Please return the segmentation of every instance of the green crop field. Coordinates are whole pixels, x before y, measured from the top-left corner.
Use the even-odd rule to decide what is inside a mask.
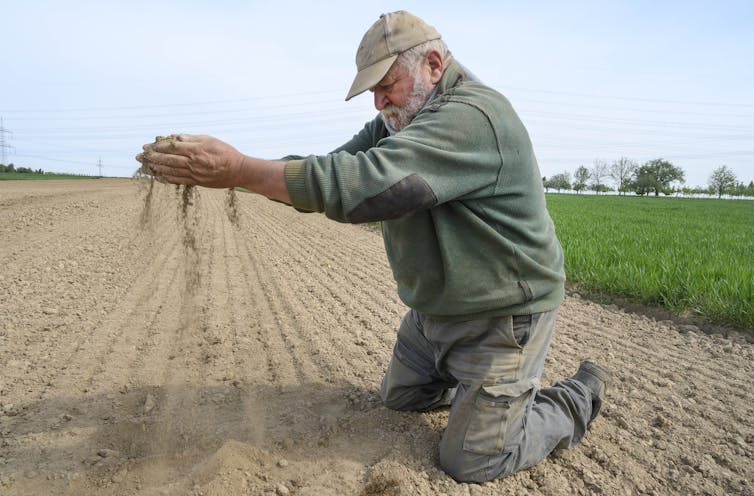
[[[754,329],[754,201],[730,200],[547,194],[547,204],[565,253],[566,274],[569,281],[590,291],[625,298],[682,312],[690,311],[716,322]]]

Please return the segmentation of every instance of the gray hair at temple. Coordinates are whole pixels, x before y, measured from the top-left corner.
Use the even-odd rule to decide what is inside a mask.
[[[435,39],[420,44],[406,50],[400,54],[395,63],[401,64],[404,68],[408,70],[412,77],[416,77],[421,61],[433,50],[437,51],[445,64],[453,56],[445,43],[442,39]]]

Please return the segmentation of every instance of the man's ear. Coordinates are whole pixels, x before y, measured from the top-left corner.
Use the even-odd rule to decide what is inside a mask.
[[[445,69],[445,65],[442,57],[438,51],[432,49],[427,55],[427,61],[429,66],[430,72],[430,80],[432,84],[436,84],[441,79]]]

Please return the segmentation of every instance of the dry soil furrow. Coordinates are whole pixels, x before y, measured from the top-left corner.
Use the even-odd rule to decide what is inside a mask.
[[[287,249],[285,242],[285,234],[281,233],[269,246],[257,243],[244,245],[244,265],[248,265],[249,282],[257,309],[264,308],[263,319],[259,320],[260,330],[268,337],[263,339],[269,346],[270,357],[273,361],[282,359],[286,365],[277,363],[270,372],[276,375],[281,368],[285,375],[278,376],[283,384],[291,383],[299,384],[326,379],[321,370],[310,356],[300,353],[296,349],[303,346],[297,335],[298,318],[301,311],[294,302],[296,290],[290,288],[291,281],[285,270],[280,270],[280,263],[285,264]],[[259,252],[269,254],[264,259],[259,256]],[[276,260],[272,264],[279,264],[274,266],[270,263],[272,259]],[[267,311],[269,316],[264,316]]]
[[[366,349],[366,341],[371,341],[373,319],[359,318],[359,312],[356,307],[360,300],[354,301],[354,295],[363,296],[363,301],[374,302],[375,296],[349,283],[335,283],[344,266],[350,263],[358,268],[362,266],[360,257],[346,261],[338,259],[334,265],[326,268],[306,265],[296,261],[306,257],[310,247],[304,244],[288,242],[287,234],[279,234],[275,239],[285,247],[281,256],[274,259],[274,269],[293,285],[292,290],[296,295],[295,301],[288,301],[299,325],[294,328],[299,332],[305,332],[300,337],[304,344],[304,354],[311,353],[329,371],[328,375],[343,375],[362,382],[365,377],[371,383],[378,378],[386,362],[387,351]],[[394,325],[399,319],[398,313],[391,315],[389,332],[392,342]],[[317,237],[320,229],[319,224],[313,223],[309,228],[309,235]],[[325,305],[329,307],[330,311],[318,311]],[[333,301],[342,303],[337,307],[332,306]],[[277,218],[277,212],[272,212],[273,219]],[[313,348],[309,343],[319,343]],[[374,274],[375,278],[385,275]],[[280,212],[281,218],[286,212]],[[280,241],[282,235],[285,242]]]
[[[360,333],[359,329],[368,326],[367,335],[377,337],[384,345],[391,346],[394,341],[394,331],[405,309],[396,296],[394,284],[387,293],[373,286],[387,287],[378,283],[389,279],[390,270],[386,263],[382,266],[376,266],[362,253],[354,249],[355,255],[349,258],[336,258],[326,263],[317,263],[317,257],[310,255],[311,249],[306,242],[289,243],[292,251],[289,261],[291,270],[297,272],[298,276],[293,279],[300,282],[301,286],[298,292],[302,298],[311,298],[339,303],[339,312],[334,314],[339,320],[336,326]],[[368,233],[364,233],[352,226],[335,226],[344,233],[344,242],[337,245],[354,246],[349,236],[352,232],[367,236],[358,238],[362,244],[374,244],[375,240]],[[318,232],[318,228],[325,229],[321,224],[313,222],[308,231]],[[375,319],[379,319],[382,325],[374,326]],[[378,284],[363,284],[364,279]],[[355,341],[361,341],[362,337],[356,337]],[[393,304],[385,305],[390,300]],[[301,262],[308,259],[308,263]]]
[[[165,333],[166,321],[171,322],[177,313],[171,311],[179,294],[171,289],[180,285],[181,279],[175,252],[181,248],[179,240],[173,238],[172,243],[161,245],[165,248],[145,267],[115,312],[109,315],[96,326],[96,339],[85,338],[86,345],[79,349],[79,356],[93,357],[98,369],[84,374],[89,374],[88,383],[104,388],[110,387],[114,384],[132,386],[150,384],[155,378],[153,367],[163,368],[168,355],[166,351],[173,342]],[[114,361],[127,366],[115,370],[108,365]]]
[[[93,314],[112,305],[112,300],[123,293],[121,288],[95,294],[87,293],[73,297],[71,293],[81,287],[91,287],[93,276],[99,272],[103,265],[98,257],[88,257],[85,242],[91,234],[89,229],[85,227],[83,233],[77,233],[76,238],[48,245],[46,250],[40,246],[37,251],[36,261],[40,265],[31,271],[30,264],[16,261],[5,273],[13,287],[8,289],[6,303],[0,315],[13,312],[3,323],[11,323],[4,337],[8,339],[9,346],[3,349],[10,353],[16,353],[20,343],[25,347],[24,355],[29,356],[28,366],[35,370],[35,379],[40,386],[35,391],[38,399],[45,395],[45,390],[54,386],[69,363],[68,359],[91,329]],[[67,223],[54,223],[50,231],[52,238],[65,238]],[[132,246],[132,238],[112,236],[113,244],[120,248]],[[2,375],[9,377],[22,370],[9,359],[2,362],[10,368]],[[113,270],[111,262],[108,274],[127,277],[128,273],[123,266],[116,266]],[[47,288],[46,293],[40,293],[30,288]],[[46,264],[55,257],[52,269]],[[36,362],[36,357],[42,357],[42,361]]]
[[[296,307],[296,326],[287,328],[291,331],[289,338],[296,341],[296,348],[300,353],[313,357],[322,372],[319,374],[328,382],[333,382],[335,377],[341,377],[360,382],[359,379],[373,375],[373,367],[364,349],[354,345],[352,335],[361,331],[357,329],[358,323],[345,317],[343,307],[331,307],[326,311],[321,310],[323,298],[309,292],[298,295],[295,301]],[[300,277],[311,278],[311,274],[297,274],[294,269],[288,272],[296,278]]]
[[[44,359],[42,363],[33,364],[34,368],[48,371],[53,377],[44,380],[44,388],[40,385],[37,390],[38,394],[36,405],[44,405],[43,399],[47,396],[53,396],[64,390],[70,395],[77,391],[82,391],[93,395],[98,388],[94,386],[99,381],[100,389],[111,390],[115,384],[123,383],[123,370],[108,366],[113,363],[122,363],[126,358],[123,349],[131,348],[130,344],[134,343],[134,350],[140,345],[133,340],[140,334],[132,326],[134,322],[142,322],[144,313],[144,304],[154,297],[152,293],[153,286],[150,282],[146,289],[135,287],[135,292],[128,293],[124,306],[119,306],[116,311],[96,320],[87,320],[69,330],[69,339],[62,339],[50,344],[44,353],[27,344],[27,354]],[[34,406],[29,406],[29,415],[34,416]],[[169,259],[169,254],[165,254],[164,261]]]
[[[209,237],[211,245],[210,253],[214,255],[216,268],[206,277],[206,295],[204,304],[208,310],[205,315],[206,319],[203,325],[209,343],[220,358],[214,368],[219,379],[237,383],[249,374],[256,379],[255,373],[263,372],[259,362],[249,359],[254,355],[249,345],[250,338],[246,334],[244,322],[243,303],[246,289],[243,285],[243,278],[238,276],[240,267],[236,234],[236,228],[226,219],[221,207],[214,196],[211,205],[212,233]]]
[[[213,308],[211,326],[217,329],[216,333],[221,334],[223,329],[231,336],[229,355],[232,359],[226,363],[224,376],[230,381],[237,381],[241,383],[255,383],[266,380],[268,373],[267,359],[261,358],[259,351],[262,347],[256,338],[254,321],[258,318],[259,313],[250,299],[248,283],[242,261],[242,244],[246,242],[244,234],[229,222],[218,222],[218,239],[223,246],[215,251],[222,256],[222,269],[215,272],[215,280],[211,283]]]
[[[211,307],[211,293],[205,282],[212,279],[217,264],[206,241],[211,239],[212,221],[208,221],[195,210],[197,204],[206,200],[194,198],[195,204],[177,219],[179,230],[168,222],[162,228],[174,230],[179,240],[172,253],[172,262],[164,266],[155,263],[147,269],[162,274],[163,278],[170,278],[171,282],[162,288],[155,288],[153,292],[164,296],[165,304],[158,307],[150,333],[154,342],[148,351],[148,358],[144,360],[145,376],[161,385],[166,384],[200,381],[208,377],[206,373],[217,354],[211,350],[214,340],[208,331],[206,323]],[[187,236],[194,240],[195,245],[186,244]]]
[[[355,318],[349,318],[332,309],[328,314],[312,311],[320,300],[314,295],[304,295],[301,299],[305,309],[303,319],[306,323],[307,334],[304,338],[309,344],[306,351],[315,354],[328,370],[330,375],[342,377],[359,384],[372,384],[379,380],[386,364],[391,348],[383,341],[375,339],[371,329]]]
[[[373,272],[381,273],[386,269],[390,273],[381,239],[371,232],[356,226],[335,223],[318,214],[310,214],[302,215],[273,203],[256,198],[252,198],[254,207],[268,215],[252,217],[256,229],[274,238],[283,225],[292,247],[301,247],[293,261],[307,267],[326,267],[330,265],[341,265],[341,273],[350,275],[364,283],[372,290],[391,295],[395,293],[395,286],[391,278],[364,279],[364,277]],[[355,265],[351,262],[355,259],[361,260],[363,264]]]
[[[741,367],[735,367],[733,375],[728,365],[709,359],[714,357],[706,356],[714,345],[715,338],[695,332],[680,335],[677,326],[665,326],[657,336],[653,336],[651,342],[646,339],[652,329],[642,329],[650,326],[642,322],[646,317],[621,314],[611,315],[597,325],[592,321],[587,320],[585,325],[583,309],[578,309],[578,317],[572,319],[570,313],[562,312],[559,321],[559,327],[576,327],[587,330],[576,334],[563,334],[557,346],[564,347],[569,346],[572,350],[583,348],[586,339],[597,349],[607,351],[605,358],[617,357],[625,361],[646,360],[648,367],[641,370],[646,377],[655,378],[664,388],[669,380],[675,382],[692,379],[696,381],[722,381],[735,390],[746,386],[746,374],[751,372],[749,362],[746,357],[730,354],[729,358],[740,362]],[[689,354],[696,355],[696,359],[689,363]],[[726,346],[734,349],[734,344],[728,342]],[[632,372],[627,369],[623,369],[627,374]],[[625,331],[626,327],[636,330]],[[654,328],[661,327],[656,322]]]
[[[306,281],[306,289],[322,298],[329,298],[343,306],[343,314],[351,320],[358,320],[360,313],[366,313],[365,318],[371,321],[375,317],[391,328],[395,328],[395,316],[404,314],[405,306],[398,300],[394,283],[388,290],[377,287],[381,281],[391,280],[390,269],[386,262],[382,267],[368,264],[366,255],[360,253],[346,259],[338,258],[330,262],[310,265],[297,262],[297,256],[291,259],[292,269],[310,274],[299,281]],[[297,245],[301,251],[310,249],[305,245]],[[366,280],[377,284],[364,284]],[[325,291],[316,291],[317,286]]]
[[[88,327],[78,334],[73,352],[65,357],[66,361],[88,365],[88,367],[78,367],[75,372],[79,378],[70,380],[81,387],[92,388],[97,381],[103,388],[112,387],[111,381],[120,384],[130,383],[132,378],[127,375],[128,371],[140,370],[144,351],[152,337],[149,332],[160,309],[167,301],[166,289],[174,283],[174,271],[170,268],[176,264],[175,250],[180,242],[174,233],[160,239],[158,243],[146,242],[138,243],[132,251],[123,253],[122,262],[126,263],[131,271],[132,280],[123,280],[119,283],[128,290],[112,311],[91,321]],[[114,369],[108,366],[113,361],[130,364],[124,369]],[[140,232],[135,236],[143,241]]]
[[[241,218],[245,229],[233,232],[233,241],[228,243],[237,254],[236,277],[240,279],[240,286],[243,292],[238,295],[240,301],[239,305],[244,309],[244,313],[239,320],[244,323],[244,332],[255,340],[261,353],[257,353],[255,358],[259,361],[267,361],[265,380],[274,383],[280,380],[284,383],[299,383],[304,377],[300,360],[295,357],[292,349],[288,346],[282,333],[279,314],[281,310],[272,305],[272,296],[266,291],[274,282],[275,274],[269,271],[269,256],[277,253],[278,249],[261,251],[262,259],[260,254],[259,236],[252,221]],[[240,212],[247,212],[242,207]]]
[[[317,219],[321,222],[312,222],[310,230],[328,232],[328,225],[332,231],[329,238],[322,236],[312,236],[311,232],[291,234],[294,244],[306,249],[299,259],[293,259],[304,266],[330,274],[329,278],[336,278],[342,287],[357,288],[393,299],[396,305],[401,305],[397,297],[394,282],[379,238],[364,228],[333,223],[321,224],[322,219]],[[325,282],[328,278],[320,278]]]
[[[332,287],[329,283],[331,279],[330,274],[338,273],[339,267],[332,267],[325,272],[316,270],[309,271],[295,263],[285,262],[281,264],[292,279],[296,281],[306,281],[306,290],[297,290],[296,306],[300,309],[295,313],[300,324],[297,328],[304,343],[304,352],[312,354],[328,372],[328,376],[344,376],[352,380],[374,382],[385,365],[387,352],[390,348],[386,343],[389,338],[373,339],[384,334],[372,331],[375,327],[379,329],[381,325],[374,325],[374,319],[359,318],[359,313],[342,304],[335,306],[331,302],[336,301],[341,302],[353,296],[348,291],[349,286]],[[400,318],[395,314],[389,331],[393,331],[393,325]],[[329,307],[328,311],[319,310],[325,304]],[[375,347],[367,347],[368,342]]]
[[[129,186],[130,180],[96,179],[98,180],[83,180],[79,181],[59,180],[29,181],[16,181],[0,183],[0,203],[4,204],[8,201],[20,201],[24,204],[41,198],[53,196],[62,197],[68,196],[73,197],[78,197],[83,194],[92,193],[116,196],[123,193],[128,193],[132,191]]]
[[[202,263],[213,268],[202,275],[202,283],[198,289],[202,293],[199,298],[202,309],[200,325],[206,351],[204,357],[207,364],[212,363],[212,377],[233,383],[258,380],[258,375],[247,374],[262,371],[253,337],[250,333],[251,323],[259,317],[259,308],[249,301],[249,286],[244,275],[245,268],[241,258],[245,238],[242,231],[232,225],[226,213],[226,192],[209,192],[205,190],[202,194],[203,209],[209,228],[205,230],[204,239],[197,247],[210,262]]]
[[[92,227],[81,220],[91,220],[93,215],[100,215],[104,218],[112,218],[123,217],[126,212],[117,211],[113,203],[108,203],[106,198],[94,194],[87,196],[45,197],[35,201],[30,201],[22,206],[14,209],[14,215],[7,217],[0,227],[4,246],[7,255],[31,255],[39,253],[38,249],[53,240],[75,238]],[[30,252],[29,247],[35,247],[36,251]],[[4,207],[9,210],[14,207]],[[128,197],[122,194],[122,198]]]
[[[561,321],[567,325],[590,328],[588,338],[600,347],[604,347],[614,354],[621,353],[631,359],[643,358],[654,364],[676,363],[685,370],[695,370],[701,374],[706,374],[706,379],[718,378],[722,369],[714,370],[718,366],[705,355],[712,351],[716,338],[694,332],[679,334],[678,326],[643,323],[644,317],[638,316],[619,316],[597,326],[583,324],[583,317],[575,319],[561,318]],[[652,338],[651,343],[645,340],[651,326],[655,328],[663,327],[661,334]],[[569,343],[583,344],[584,336],[568,336]],[[687,360],[690,353],[698,355],[700,359],[689,364]],[[662,366],[662,374],[672,373]],[[628,326],[636,329],[628,332],[623,329]],[[746,363],[745,357],[741,357],[742,364]],[[732,351],[736,345],[729,343]],[[699,363],[705,363],[706,367],[700,367]],[[620,333],[616,333],[613,329],[620,329]],[[735,361],[737,356],[731,356]]]
[[[722,419],[731,415],[729,404],[718,399],[735,397],[737,392],[746,389],[746,363],[742,357],[731,356],[730,360],[740,359],[741,367],[735,367],[732,373],[724,368],[715,370],[714,360],[710,360],[702,350],[687,350],[686,361],[672,354],[664,358],[652,350],[661,349],[672,349],[673,338],[678,335],[676,330],[667,329],[666,343],[659,342],[649,349],[635,346],[623,337],[615,336],[615,345],[610,357],[604,357],[615,363],[616,377],[619,381],[618,388],[621,393],[632,395],[638,391],[644,392],[649,391],[658,395],[666,394],[694,400],[699,406],[700,422],[708,421],[714,424]],[[621,366],[639,360],[647,360],[646,364],[639,369],[632,370],[627,366]],[[710,383],[715,384],[714,389],[709,391],[697,391],[695,384]],[[703,363],[712,364],[705,367],[688,367],[688,357],[693,356],[692,363]],[[607,346],[597,344],[603,349]],[[623,352],[628,348],[628,353]]]

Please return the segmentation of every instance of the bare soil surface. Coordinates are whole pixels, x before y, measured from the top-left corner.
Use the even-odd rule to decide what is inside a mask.
[[[571,294],[564,303],[542,384],[572,375],[584,357],[610,365],[617,378],[605,408],[582,443],[510,478],[480,485],[455,483],[438,468],[437,446],[449,412],[399,413],[382,407],[377,393],[405,307],[398,299],[379,235],[360,227],[335,223],[317,214],[303,215],[288,207],[242,192],[231,202],[226,191],[196,190],[184,212],[180,190],[155,183],[147,203],[148,181],[123,180],[0,182],[0,370],[0,494],[7,495],[494,495],[754,494],[754,347],[739,335],[707,334],[695,326],[613,306],[603,306]]]

